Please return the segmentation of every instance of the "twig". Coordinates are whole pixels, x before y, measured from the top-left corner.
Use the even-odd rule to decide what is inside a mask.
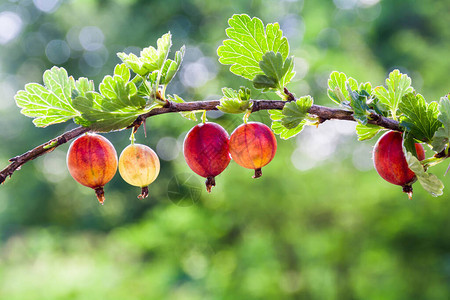
[[[0,172],[0,184],[4,182],[8,176],[10,176],[24,164],[27,162],[52,151],[57,147],[91,130],[85,127],[77,127],[47,142],[32,149],[21,155],[14,157],[9,160],[11,163]],[[145,114],[140,115],[128,128],[133,128],[135,130],[148,118],[156,115],[179,112],[208,110],[217,110],[217,106],[220,104],[220,100],[211,100],[209,101],[197,101],[181,103],[177,103],[168,101],[164,107],[160,108],[156,108]],[[323,122],[332,119],[356,121],[353,117],[353,112],[346,110],[326,107],[317,105],[314,105],[310,108],[309,113],[317,116]],[[287,101],[275,100],[252,100],[253,104],[252,113],[261,110],[277,109],[282,110]],[[402,131],[398,122],[385,117],[373,114],[368,122],[391,130]]]

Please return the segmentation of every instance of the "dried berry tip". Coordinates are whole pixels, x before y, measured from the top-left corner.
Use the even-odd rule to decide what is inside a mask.
[[[407,193],[408,197],[411,200],[412,199],[413,191],[412,185],[406,185],[402,186],[404,194],[405,193]]]
[[[149,193],[148,186],[144,186],[146,187],[142,187],[141,193],[140,196],[139,194],[137,198],[141,200],[147,197],[148,197]]]
[[[208,176],[206,182],[205,181],[206,187],[206,189],[208,193],[210,193],[213,185],[214,187],[215,185],[215,178],[212,176]]]
[[[99,202],[99,203],[103,205],[104,203],[105,198],[104,194],[104,190],[103,187],[100,187],[95,189],[96,195]]]
[[[261,168],[257,168],[256,170],[255,168],[255,173],[253,177],[254,178],[258,178],[262,176],[262,170]]]

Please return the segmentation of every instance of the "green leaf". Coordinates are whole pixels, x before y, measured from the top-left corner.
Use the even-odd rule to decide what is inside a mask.
[[[358,123],[356,126],[356,132],[358,136],[358,140],[361,141],[372,139],[380,130],[383,130],[383,128],[377,125],[372,124],[368,123],[365,125],[360,124],[362,123]]]
[[[406,131],[403,134],[403,143],[402,141],[403,152],[406,153],[408,152],[412,154],[416,157],[417,157],[416,142],[413,135],[410,132]]]
[[[438,128],[433,137],[431,145],[432,145],[434,151],[441,152],[449,142],[450,138],[450,101],[448,96],[441,98],[438,107],[439,113],[437,118],[443,125],[443,127]]]
[[[241,87],[239,91],[236,91],[230,88],[223,88],[222,91],[224,96],[220,99],[220,105],[216,107],[221,111],[228,113],[232,113],[236,114],[243,113],[250,109],[252,104],[249,100],[251,91],[247,88]]]
[[[346,101],[348,97],[348,92],[346,87],[347,77],[344,73],[340,73],[336,71],[335,71],[330,74],[330,78],[328,80],[328,88],[327,93],[330,99],[334,101],[335,103],[340,104]]]
[[[161,74],[161,77],[160,84],[165,85],[167,85],[173,78],[178,71],[181,65],[185,52],[185,46],[182,46],[179,51],[178,50],[175,54],[175,60],[167,59],[164,64]]]
[[[292,129],[298,126],[305,118],[307,114],[313,103],[313,100],[311,96],[304,96],[294,101],[286,103],[282,111],[284,117],[281,121],[281,123],[284,127],[288,129]]]
[[[365,82],[367,83],[360,83],[359,87],[359,91],[362,92],[366,92],[369,97],[372,93],[372,87],[370,82]]]
[[[295,74],[293,70],[294,65],[292,56],[283,60],[281,53],[277,53],[270,51],[263,55],[263,59],[259,62],[260,68],[265,74],[259,74],[254,77],[253,82],[254,87],[259,89],[263,89],[266,91],[271,88],[276,89],[282,91],[284,87],[288,84]]]
[[[87,93],[86,92],[92,91],[96,91],[95,90],[94,82],[84,77],[82,77],[75,81],[75,88],[72,92],[72,99],[75,98],[80,95],[83,96]]]
[[[123,129],[132,124],[133,122],[139,115],[149,111],[142,108],[126,107],[114,110],[112,109],[111,100],[104,98],[99,94],[95,92],[88,92],[84,98],[80,96],[74,99],[73,102],[74,107],[82,113],[82,119],[86,122],[79,125],[87,126],[95,131],[106,132]]]
[[[272,120],[272,125],[271,127],[275,134],[279,134],[282,139],[287,139],[292,137],[296,135],[301,132],[305,124],[307,124],[307,113],[313,104],[313,100],[311,96],[304,96],[294,101],[286,103],[282,111],[278,110],[269,110],[270,117]]]
[[[171,39],[171,35],[169,31],[157,40],[157,49],[151,46],[143,49],[140,53],[140,57],[138,57],[132,53],[128,54],[121,52],[116,55],[122,60],[125,65],[136,73],[142,76],[145,76],[150,73],[157,70],[161,70],[166,60],[172,44]]]
[[[283,36],[278,23],[269,23],[264,29],[264,24],[260,19],[255,17],[251,19],[248,15],[244,14],[239,15],[235,13],[228,21],[230,27],[226,30],[226,34],[230,39],[224,40],[223,45],[220,46],[217,51],[219,58],[219,62],[225,65],[231,65],[230,71],[249,80],[253,80],[255,76],[262,73],[259,63],[262,59],[264,54],[270,51],[281,53],[283,60],[287,59],[289,52],[289,45],[287,39]]]
[[[72,77],[68,77],[67,71],[63,68],[54,67],[49,70],[45,71],[43,77],[44,85],[33,83],[25,84],[25,90],[20,90],[15,96],[15,100],[18,107],[22,108],[20,112],[26,116],[34,118],[33,123],[39,127],[45,127],[49,125],[64,122],[77,116],[79,116],[79,112],[73,108],[71,98],[72,92],[75,88],[75,81]]]
[[[138,95],[136,85],[132,82],[128,81],[130,77],[129,70],[122,65],[118,65],[115,69],[113,77],[109,76],[105,76],[99,88],[100,93],[92,92],[86,92],[84,96],[78,96],[73,101],[73,105],[77,110],[81,112],[81,119],[75,119],[77,123],[95,130],[105,132],[122,129],[128,126],[141,114],[150,111],[152,107],[148,105],[145,98]]]
[[[366,125],[368,121],[368,116],[371,112],[368,112],[369,108],[367,104],[367,97],[368,96],[359,94],[357,91],[353,91],[350,86],[349,82],[347,82],[347,89],[349,94],[350,100],[350,105],[353,111],[353,116],[357,121],[363,125]]]
[[[401,74],[399,70],[396,69],[390,73],[388,79],[386,79],[387,90],[384,86],[379,86],[374,89],[374,94],[382,103],[388,107],[391,112],[393,119],[397,121],[397,111],[399,107],[401,100],[403,96],[414,91],[414,90],[411,86],[411,78],[405,74]]]
[[[418,140],[429,143],[432,140],[435,133],[442,124],[437,120],[438,110],[438,106],[437,102],[432,102],[428,105],[421,94],[410,93],[405,95],[400,103],[399,108],[402,114],[400,125],[405,127]]]
[[[197,121],[197,118],[195,112],[191,111],[187,112],[180,112],[180,115],[188,120]],[[178,103],[183,103],[185,102],[182,98],[175,94],[172,96],[173,95],[168,95],[168,99],[173,102]]]
[[[146,100],[142,97],[131,97],[137,94],[137,88],[133,82],[129,82],[130,74],[128,69],[122,64],[116,66],[113,77],[109,76],[105,76],[102,82],[99,87],[100,92],[104,98],[111,100],[110,102],[105,102],[105,105],[108,105],[110,110],[122,109],[125,107],[142,107],[146,105]]]
[[[443,184],[434,174],[426,173],[422,165],[418,159],[411,153],[407,151],[406,158],[409,167],[416,175],[418,180],[424,189],[435,197],[443,194],[443,190],[444,186]]]
[[[275,134],[279,135],[282,139],[286,140],[297,135],[298,134],[302,131],[305,124],[306,124],[306,120],[304,120],[298,124],[299,125],[291,129],[288,129],[285,127],[279,122],[272,122],[271,128],[274,132]]]

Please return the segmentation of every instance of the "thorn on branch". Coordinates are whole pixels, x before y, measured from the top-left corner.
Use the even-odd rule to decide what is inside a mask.
[[[17,157],[10,158],[9,161],[10,162],[16,162],[19,158],[19,156],[15,156]]]
[[[435,154],[434,157],[436,158],[440,158],[449,157],[450,152],[448,153],[446,153],[446,150],[448,149],[444,148],[441,152]]]
[[[133,128],[133,134],[136,133],[140,126],[144,123],[145,123],[146,118],[141,115],[139,116],[138,116],[134,122],[129,126],[129,128]]]
[[[287,101],[293,101],[295,100],[295,96],[285,87],[284,86],[284,91],[285,95],[289,96],[287,97]]]
[[[170,101],[166,99],[165,101],[164,99],[165,103],[163,106],[163,108],[169,108],[170,110],[171,106],[172,106]]]
[[[318,116],[317,119],[318,119],[318,123],[321,124],[330,119],[324,117]]]

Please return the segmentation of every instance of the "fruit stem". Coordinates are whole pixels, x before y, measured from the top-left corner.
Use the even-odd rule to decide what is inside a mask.
[[[426,170],[429,166],[430,167],[434,166],[444,161],[447,157],[431,157],[426,159],[425,159],[421,161],[421,163]]]
[[[149,193],[148,186],[144,186],[146,187],[142,187],[141,192],[141,194],[136,197],[141,200],[147,197],[148,197]]]
[[[262,170],[261,168],[257,168],[256,170],[255,168],[255,173],[253,177],[254,178],[258,178],[262,176]]]
[[[206,113],[208,111],[204,110],[202,116],[202,123],[206,123],[207,122]]]
[[[243,117],[243,120],[246,125],[248,122],[249,117],[252,111],[251,110],[250,108],[249,110],[247,110]]]
[[[101,205],[105,204],[104,203],[105,198],[104,194],[104,190],[103,187],[99,187],[95,189],[96,195],[98,200]]]
[[[214,187],[215,185],[215,180],[214,176],[208,176],[206,182],[205,181],[206,187],[206,189],[208,193],[210,193],[213,185]]]
[[[133,129],[130,136],[131,145],[134,145],[135,140],[134,131]]]

